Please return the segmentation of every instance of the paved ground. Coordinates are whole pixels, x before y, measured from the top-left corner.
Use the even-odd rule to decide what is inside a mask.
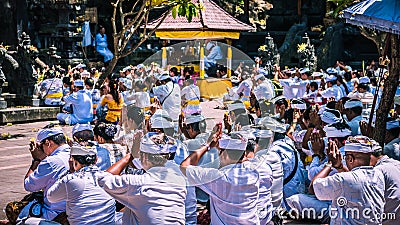
[[[6,140],[0,140],[0,180],[1,184],[0,193],[0,220],[6,218],[3,210],[7,202],[19,200],[28,193],[23,188],[23,179],[31,163],[31,156],[29,152],[29,144],[30,138],[35,137],[38,130],[51,122],[57,122],[55,121],[40,121],[42,122],[37,122],[18,124],[14,124],[10,126],[0,126],[0,135],[6,135],[10,134],[14,137]],[[223,114],[223,110],[213,109],[220,104],[218,102],[212,101],[202,103],[203,113],[207,120],[208,128],[210,129],[218,122],[222,122]],[[72,127],[64,126],[63,129],[70,136]],[[284,224],[311,224],[307,223],[290,222],[288,221]]]

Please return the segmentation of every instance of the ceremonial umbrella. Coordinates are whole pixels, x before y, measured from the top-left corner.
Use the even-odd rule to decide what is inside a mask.
[[[396,0],[368,0],[356,4],[350,7],[345,9],[341,15],[346,21],[346,22],[354,25],[361,26],[386,32],[396,34],[400,34],[400,1]]]
[[[385,82],[385,86],[383,94],[377,113],[375,128],[374,139],[382,145],[385,135],[386,125],[385,119],[393,102],[394,97],[399,77],[399,62],[398,58],[399,54],[399,40],[398,36],[400,33],[400,0],[368,0],[357,3],[346,9],[341,13],[340,17],[345,19],[347,23],[380,31],[387,33],[386,38],[386,46],[383,54],[386,55],[389,48],[389,44],[391,44],[391,64],[390,75]],[[379,82],[382,76],[383,67],[386,67],[388,63],[381,56],[380,63],[380,71]],[[375,94],[373,106],[370,117],[369,125],[371,125],[373,113],[375,109],[376,100],[379,89],[377,87]],[[392,36],[392,38],[390,34],[396,34]]]

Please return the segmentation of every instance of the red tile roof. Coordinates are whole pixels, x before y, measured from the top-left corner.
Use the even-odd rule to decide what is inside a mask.
[[[182,17],[178,16],[174,19],[171,13],[169,14],[158,28],[158,30],[207,30],[230,31],[253,31],[256,29],[251,26],[247,24],[240,21],[232,16],[224,10],[211,0],[203,0],[203,9],[199,11],[198,17],[193,17],[192,21],[189,23],[186,17]],[[159,22],[164,15],[153,21],[148,23],[147,27],[151,29],[155,27]],[[198,4],[198,0],[191,0],[197,4]]]

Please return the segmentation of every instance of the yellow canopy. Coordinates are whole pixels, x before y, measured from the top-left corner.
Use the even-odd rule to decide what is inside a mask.
[[[223,39],[227,38],[232,39],[239,39],[240,33],[241,32],[223,31],[200,31],[202,30],[194,31],[166,31],[158,30],[154,33],[156,33],[156,37],[158,37],[162,39],[179,40],[204,39]]]

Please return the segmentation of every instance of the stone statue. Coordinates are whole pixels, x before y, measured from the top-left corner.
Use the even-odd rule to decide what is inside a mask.
[[[304,68],[308,68],[309,69],[311,73],[316,71],[317,67],[317,58],[315,54],[315,50],[313,45],[311,45],[310,40],[306,32],[305,35],[302,39],[302,43],[298,46],[297,52],[299,55],[300,63],[299,61],[299,66]]]
[[[275,44],[273,39],[268,32],[266,39],[265,37],[265,45],[261,46],[258,50],[258,54],[260,58],[261,62],[261,67],[264,67],[266,71],[268,71],[268,76],[273,76],[274,69],[274,65],[279,65],[280,61],[280,55],[276,45]]]
[[[9,61],[12,65],[15,71],[19,66],[18,62],[9,54],[8,53],[7,49],[4,46],[0,45],[0,96],[2,93],[2,86],[3,84],[6,80],[6,78],[4,74],[2,69],[2,65],[4,61],[5,60]]]
[[[19,63],[20,67],[15,77],[9,77],[13,79],[12,83],[11,87],[14,89],[11,91],[21,98],[31,98],[33,94],[34,90],[34,86],[37,81],[38,75],[35,66],[37,65],[42,68],[46,68],[47,66],[44,62],[39,59],[39,53],[38,49],[31,45],[31,40],[29,36],[24,31],[19,38],[19,43],[14,57]]]

